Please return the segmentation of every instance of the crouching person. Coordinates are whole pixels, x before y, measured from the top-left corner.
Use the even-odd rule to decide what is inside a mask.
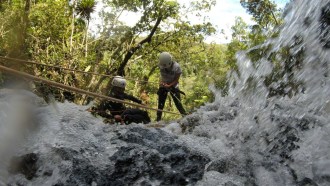
[[[114,116],[123,116],[121,115],[125,113],[123,112],[130,113],[129,110],[137,110],[135,109],[127,109],[123,103],[120,103],[112,101],[107,100],[103,100],[98,106],[91,109],[91,112],[105,118],[109,120],[114,119]],[[135,97],[126,93],[125,92],[126,85],[126,81],[123,77],[119,76],[117,76],[113,79],[112,83],[112,87],[111,90],[109,94],[109,97],[115,98],[121,100],[129,100],[142,105],[142,101]],[[142,114],[144,111],[139,112],[135,111],[135,115],[140,114]],[[136,115],[135,118],[137,117]]]

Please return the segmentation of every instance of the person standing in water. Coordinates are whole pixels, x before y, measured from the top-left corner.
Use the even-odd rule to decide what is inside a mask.
[[[159,64],[161,79],[160,86],[157,93],[158,95],[158,109],[163,110],[167,97],[169,91],[171,95],[177,108],[182,115],[186,115],[186,112],[181,102],[180,94],[184,92],[179,90],[179,80],[182,73],[181,67],[180,66],[177,62],[173,61],[172,55],[170,53],[166,52],[162,52],[159,56]],[[156,121],[160,121],[162,116],[162,112],[158,110],[157,115],[157,117]]]

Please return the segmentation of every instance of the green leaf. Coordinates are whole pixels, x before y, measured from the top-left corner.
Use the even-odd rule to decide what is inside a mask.
[[[91,65],[90,65],[86,67],[84,71],[87,72],[91,69]]]
[[[77,13],[81,15],[84,18],[88,20],[90,20],[90,18],[91,14],[95,11],[96,3],[96,1],[94,0],[80,0],[77,5],[76,9]]]

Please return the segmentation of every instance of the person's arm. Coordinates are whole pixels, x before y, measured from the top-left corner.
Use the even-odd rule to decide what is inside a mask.
[[[136,103],[141,104],[142,102],[142,101],[135,97],[127,94],[125,92],[123,96],[124,96],[124,99],[130,100]]]
[[[164,87],[167,88],[175,87],[179,82],[180,77],[182,73],[182,72],[181,68],[179,64],[175,62],[174,65],[174,72],[176,76],[175,77],[173,81],[169,83],[164,84]]]
[[[169,83],[166,84],[166,83],[162,85],[166,88],[169,88],[174,86],[178,84],[179,82],[179,81],[181,74],[178,74],[175,78],[175,80],[173,82]]]
[[[178,74],[175,78],[175,80],[168,85],[171,87],[176,85],[180,82],[179,81],[181,74]]]
[[[109,101],[105,100],[102,100],[100,104],[96,107],[94,112],[100,116],[103,117],[107,118],[111,118],[112,117],[111,115],[107,113],[107,109],[108,110],[110,109],[110,105]]]

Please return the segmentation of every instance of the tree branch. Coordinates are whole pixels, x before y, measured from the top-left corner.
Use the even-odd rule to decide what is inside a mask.
[[[117,72],[118,75],[124,76],[124,70],[127,64],[130,59],[138,49],[142,48],[142,45],[146,43],[150,43],[152,39],[152,38],[156,31],[158,27],[162,20],[162,16],[159,16],[157,19],[157,20],[151,31],[147,37],[141,41],[135,46],[130,48],[126,54],[124,59],[120,65]]]
[[[271,10],[270,10],[273,17],[275,21],[277,27],[279,24],[279,23],[273,11]]]

